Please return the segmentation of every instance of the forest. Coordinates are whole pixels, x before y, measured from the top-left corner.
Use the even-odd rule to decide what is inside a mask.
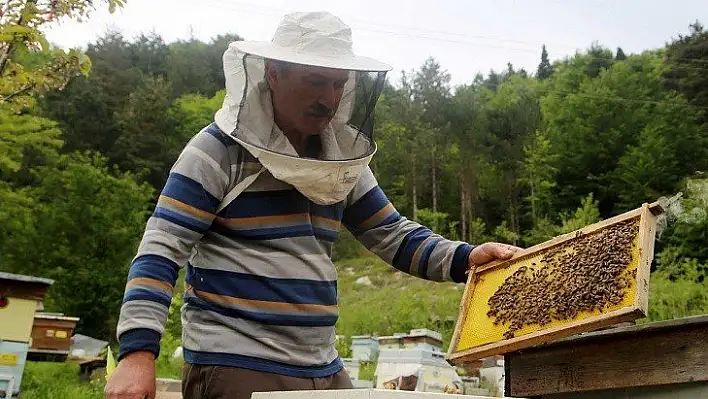
[[[699,21],[686,21],[686,31],[666,40],[665,46],[633,54],[591,42],[586,49],[551,62],[545,46],[540,46],[538,68],[532,71],[516,68],[510,60],[505,69],[480,74],[470,83],[453,87],[445,67],[430,57],[418,68],[388,82],[376,107],[375,134],[378,150],[371,165],[377,179],[399,212],[449,238],[477,243],[493,240],[526,247],[650,202],[680,194],[680,210],[672,214],[658,238],[653,270],[652,319],[664,319],[708,312],[708,177],[708,33]],[[87,17],[93,3],[85,0],[60,1],[59,9],[37,1],[11,0],[0,19],[0,270],[55,279],[45,309],[82,317],[77,332],[112,341],[129,266],[151,210],[170,169],[186,142],[212,119],[224,97],[221,57],[229,42],[242,39],[235,30],[205,41],[190,37],[169,43],[153,32],[129,38],[118,31],[108,31],[82,49],[64,51],[47,42],[42,29],[60,18]],[[361,256],[362,248],[344,231],[334,253],[335,261]],[[122,7],[120,0],[110,0],[108,7]]]

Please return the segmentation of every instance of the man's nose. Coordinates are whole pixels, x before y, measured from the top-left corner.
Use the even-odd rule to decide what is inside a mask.
[[[330,109],[332,109],[336,106],[337,98],[336,90],[334,86],[329,86],[324,89],[320,95],[319,102],[323,105]]]

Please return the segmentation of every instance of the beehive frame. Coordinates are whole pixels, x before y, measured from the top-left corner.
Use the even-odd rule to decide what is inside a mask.
[[[654,243],[658,216],[664,211],[659,203],[645,204],[633,210],[554,238],[545,242],[518,252],[510,260],[494,262],[478,268],[469,274],[459,309],[459,315],[447,355],[448,361],[454,364],[459,365],[486,357],[510,352],[538,345],[583,332],[590,331],[622,322],[635,320],[646,316],[648,308],[649,282],[650,267],[654,254]],[[629,304],[618,309],[571,321],[511,338],[498,340],[466,348],[460,348],[461,338],[471,311],[481,312],[487,309],[470,309],[473,298],[476,294],[476,282],[487,274],[519,265],[526,260],[532,258],[549,249],[566,245],[578,237],[599,232],[604,229],[631,219],[638,219],[637,250],[633,256],[637,256],[636,272],[632,286],[634,299]]]

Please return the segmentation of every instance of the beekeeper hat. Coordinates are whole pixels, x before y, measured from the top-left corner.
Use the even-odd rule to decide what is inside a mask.
[[[373,136],[375,106],[384,87],[386,73],[391,70],[390,66],[370,58],[356,55],[352,49],[351,29],[338,18],[327,12],[290,13],[284,17],[270,42],[237,41],[230,44],[223,57],[226,94],[222,107],[215,115],[215,121],[219,128],[236,141],[263,165],[260,174],[266,170],[275,178],[291,185],[315,203],[329,205],[342,201],[356,184],[361,175],[367,172],[368,165],[377,148]],[[317,158],[300,157],[275,122],[272,99],[269,86],[265,78],[265,66],[269,59],[317,67],[347,70],[349,77],[343,88],[339,105],[328,125],[320,134],[321,151]]]
[[[337,17],[327,12],[298,12],[286,15],[281,21],[270,42],[256,41],[239,41],[234,44],[239,51],[260,56],[264,58],[277,60],[300,64],[339,69],[362,71],[390,71],[392,67],[374,59],[358,55],[353,52],[352,30]]]

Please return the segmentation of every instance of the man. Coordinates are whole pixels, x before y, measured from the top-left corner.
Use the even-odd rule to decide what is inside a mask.
[[[373,110],[389,66],[352,53],[350,28],[329,13],[294,13],[284,18],[270,43],[233,42],[223,56],[227,95],[213,122],[191,140],[173,166],[130,270],[117,330],[120,343],[119,364],[104,390],[107,398],[137,398],[155,396],[155,360],[179,268],[186,267],[186,289],[182,311],[184,359],[183,398],[249,398],[252,392],[261,391],[352,388],[336,351],[334,326],[338,317],[336,272],[331,260],[331,249],[341,223],[367,247],[398,270],[427,280],[464,282],[469,268],[498,259],[509,259],[517,248],[491,242],[478,246],[444,239],[422,226],[401,216],[379,188],[368,164],[376,149],[372,136]]]

